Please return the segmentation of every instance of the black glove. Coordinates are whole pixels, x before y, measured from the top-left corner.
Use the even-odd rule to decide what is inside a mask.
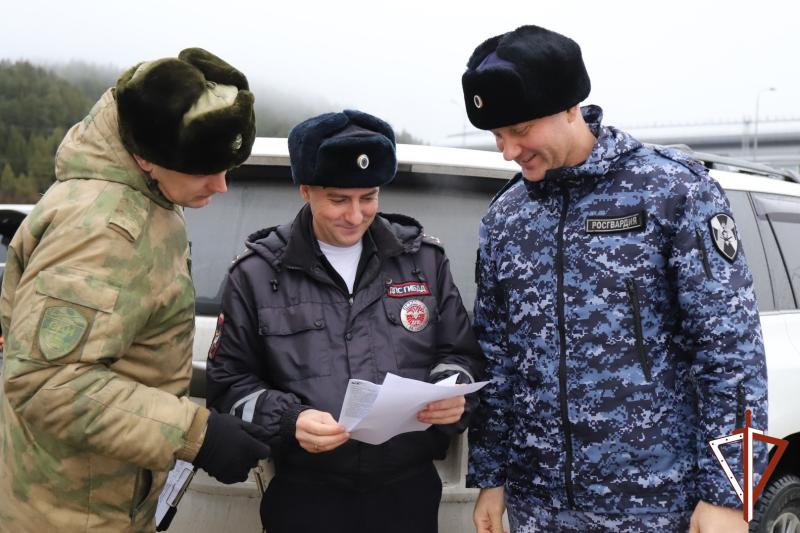
[[[244,421],[234,416],[226,414],[221,414],[211,411],[208,422],[205,438],[193,464],[204,470],[210,475],[222,483],[228,484],[246,481],[249,470],[257,464],[258,460],[266,458],[270,452],[269,446],[264,442],[270,439],[269,433],[261,427]]]
[[[437,429],[448,435],[454,435],[463,432],[468,426],[470,417],[472,413],[477,407],[480,402],[478,392],[465,395],[465,400],[464,413],[459,421],[445,425],[435,425]],[[430,383],[437,383],[455,374],[459,375],[456,381],[457,384],[468,384],[473,382],[464,372],[451,369],[428,375],[427,381]]]

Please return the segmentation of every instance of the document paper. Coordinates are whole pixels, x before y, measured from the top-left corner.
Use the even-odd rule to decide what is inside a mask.
[[[339,421],[350,433],[353,439],[371,444],[380,444],[401,433],[426,430],[431,425],[417,420],[416,415],[429,403],[475,392],[489,382],[456,385],[456,375],[434,384],[406,378],[389,373],[381,386],[364,380],[350,379],[345,395]]]
[[[177,508],[179,502],[189,485],[194,475],[195,470],[193,465],[185,461],[177,460],[175,465],[169,473],[163,489],[158,499],[155,520],[156,518],[156,531],[166,531],[175,515]]]

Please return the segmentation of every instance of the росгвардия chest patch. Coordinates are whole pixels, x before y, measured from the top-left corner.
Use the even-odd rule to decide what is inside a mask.
[[[633,231],[640,231],[644,229],[646,225],[646,218],[644,210],[638,212],[625,215],[611,216],[590,216],[586,218],[585,229],[586,233],[609,233]]]

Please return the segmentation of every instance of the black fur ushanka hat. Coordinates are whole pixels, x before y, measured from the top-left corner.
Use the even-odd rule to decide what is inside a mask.
[[[178,58],[166,58],[135,65],[122,74],[116,85],[115,94],[119,116],[119,129],[123,143],[128,151],[162,167],[189,174],[204,175],[217,173],[241,165],[249,156],[255,137],[254,95],[249,91],[248,82],[244,74],[216,56],[200,48],[189,48],[180,52]]]
[[[462,86],[467,114],[471,123],[477,128],[486,130],[513,125],[564,111],[584,100],[590,92],[590,80],[585,67],[579,45],[571,39],[558,33],[533,25],[527,25],[507,33],[490,38],[477,47],[468,61],[466,72],[462,75]]]
[[[355,110],[345,110],[340,113],[326,113],[303,121],[291,130],[288,140],[292,177],[295,184],[344,188],[362,188],[382,186],[392,181],[397,171],[396,147],[395,136],[391,126],[377,117]]]

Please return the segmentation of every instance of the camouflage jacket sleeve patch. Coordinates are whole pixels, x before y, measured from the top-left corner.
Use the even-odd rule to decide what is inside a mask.
[[[42,356],[48,360],[60,359],[74,352],[87,336],[86,332],[91,326],[98,311],[109,313],[113,312],[119,293],[119,289],[103,280],[80,270],[57,266],[54,270],[44,270],[38,273],[35,282],[36,292],[47,299],[39,324],[39,328],[36,335]]]
[[[48,307],[44,312],[38,333],[38,341],[42,355],[49,360],[54,360],[64,357],[77,347],[84,335],[88,327],[88,320],[75,308],[63,306]]]

